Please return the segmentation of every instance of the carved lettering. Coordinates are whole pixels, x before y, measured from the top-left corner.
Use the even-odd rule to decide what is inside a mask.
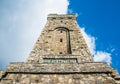
[[[77,59],[75,58],[65,58],[67,59],[63,58],[65,59],[58,58],[54,59],[56,58],[44,58],[44,63],[50,64],[57,63],[77,63]]]

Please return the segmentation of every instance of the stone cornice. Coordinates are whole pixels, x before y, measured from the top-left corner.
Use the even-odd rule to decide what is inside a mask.
[[[87,63],[83,63],[69,64],[46,64],[40,63],[42,64],[38,63],[39,64],[35,63],[37,64],[23,63],[12,63],[6,68],[6,72],[22,73],[112,73],[112,69],[113,70],[107,63],[93,62],[87,62],[89,63],[85,62]]]

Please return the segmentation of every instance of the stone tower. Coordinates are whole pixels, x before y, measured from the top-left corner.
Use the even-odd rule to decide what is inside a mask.
[[[82,35],[79,27],[77,24],[76,20],[76,16],[72,14],[67,15],[63,15],[51,14],[49,16],[48,14],[47,22],[34,46],[32,51],[31,52],[27,61],[25,62],[18,62],[10,63],[10,64],[4,71],[0,71],[0,84],[119,84],[120,82],[120,78],[117,71],[109,66],[107,63],[99,62],[94,62],[92,57],[89,51],[85,41]]]

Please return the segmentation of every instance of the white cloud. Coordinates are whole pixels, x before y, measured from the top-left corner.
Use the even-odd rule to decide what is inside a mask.
[[[111,63],[112,57],[111,59],[111,54],[103,51],[97,51],[96,48],[95,37],[94,37],[90,35],[85,32],[85,28],[81,28],[81,31],[85,39],[89,49],[93,57],[94,61],[99,62],[106,62]],[[113,50],[112,49],[112,51],[113,51]]]
[[[25,61],[23,60],[27,59],[28,55],[32,48],[44,25],[45,25],[47,16],[49,13],[53,13],[66,14],[68,10],[68,8],[69,3],[68,0],[13,0],[11,1],[3,1],[1,6],[0,4],[0,40],[1,38],[0,45],[1,45],[0,50],[0,54],[1,56],[0,61],[0,65],[3,66],[7,63],[7,64],[12,61]],[[82,29],[82,33],[86,40],[91,53],[95,56],[93,57],[98,60],[96,61],[105,61],[109,62],[111,61],[110,54],[108,53],[103,52],[95,51],[95,38],[87,34],[83,28]],[[72,10],[69,10],[70,11],[72,12]],[[97,58],[101,57],[100,58],[100,59]],[[106,57],[103,57],[104,56]]]
[[[97,51],[95,55],[94,56],[94,61],[99,61],[111,63],[111,54],[106,52],[101,51]]]
[[[73,10],[72,9],[68,9],[69,14],[70,13],[73,13]]]
[[[7,63],[7,64],[12,61],[25,61],[23,60],[27,59],[28,55],[30,52],[35,42],[47,20],[47,16],[49,13],[53,13],[66,14],[67,12],[68,7],[69,3],[68,0],[14,0],[10,1],[8,0],[7,2],[3,0],[0,6],[0,39],[3,41],[0,41],[0,46],[1,44],[0,51],[0,57],[1,55],[0,61],[0,65],[3,66]]]
[[[96,54],[95,53],[95,47],[96,49],[95,41],[95,37],[92,36],[87,34],[85,31],[85,28],[81,28],[82,35],[84,36],[84,40],[85,39],[89,49],[92,55]]]

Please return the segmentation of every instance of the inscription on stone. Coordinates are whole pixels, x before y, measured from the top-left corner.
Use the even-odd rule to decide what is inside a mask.
[[[75,58],[44,58],[44,63],[50,64],[57,63],[65,63],[63,64],[68,63],[77,63],[77,59]]]

